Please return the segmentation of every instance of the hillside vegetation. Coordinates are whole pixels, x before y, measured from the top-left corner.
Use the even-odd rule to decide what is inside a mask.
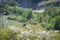
[[[24,0],[23,1],[21,0],[0,0],[0,40],[60,40],[60,1],[58,0],[29,0],[31,1],[28,0],[28,1],[26,0],[25,3]],[[31,2],[36,5],[40,5],[39,6],[35,8],[35,7],[36,6],[30,7],[32,4],[29,6],[29,5],[26,7],[23,6],[27,5],[29,3],[32,3]],[[20,6],[20,1],[22,1],[21,5]],[[26,4],[25,5],[26,2],[26,1],[29,2]],[[34,9],[34,7],[36,11],[32,10]],[[43,10],[43,12],[40,11]],[[36,9],[37,8],[39,9]]]

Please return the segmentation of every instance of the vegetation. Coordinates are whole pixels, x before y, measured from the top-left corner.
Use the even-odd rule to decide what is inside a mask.
[[[17,33],[13,31],[8,29],[9,28],[0,28],[0,40],[17,40]]]
[[[7,0],[9,1],[3,0],[0,5],[0,40],[44,40],[48,39],[49,40],[50,37],[50,40],[60,40],[60,5],[54,4],[48,6],[44,8],[46,10],[43,12],[33,12],[35,11],[31,9],[27,9],[20,7],[18,3],[16,1],[18,0]],[[31,0],[33,1],[31,2],[38,3],[42,1],[48,1],[46,0],[37,0],[39,1],[35,0]]]
[[[50,6],[46,8],[45,7],[45,12],[41,13],[40,12],[36,13],[38,12],[33,12],[33,10],[31,9],[26,9],[26,10],[20,7],[16,6],[8,6],[4,5],[6,6],[2,5],[3,6],[5,6],[0,9],[0,13],[4,14],[5,15],[8,15],[8,19],[18,21],[24,23],[25,21],[25,25],[27,23],[35,25],[39,23],[42,27],[49,29],[53,29],[52,28],[54,29],[59,28],[59,29],[56,30],[60,30],[60,26],[59,27],[60,20],[60,9],[57,8],[59,7]],[[7,13],[5,14],[3,13]],[[49,8],[50,8],[50,9],[49,10]],[[2,12],[2,10],[3,10],[3,11]],[[58,26],[58,27],[57,27],[57,26]],[[55,27],[56,27],[56,28],[55,28]]]

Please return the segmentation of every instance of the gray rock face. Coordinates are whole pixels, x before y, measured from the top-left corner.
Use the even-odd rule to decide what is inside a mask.
[[[21,7],[26,8],[33,8],[33,9],[38,5],[36,4],[31,2],[31,0],[19,0],[17,1]]]
[[[47,1],[46,0],[44,4],[44,2],[42,3],[34,3],[30,1],[32,0],[19,0],[17,1],[21,7],[26,8],[31,8],[37,10],[41,9],[49,5],[53,4],[57,4],[59,2],[60,4],[60,1],[52,2],[54,1],[51,2]]]

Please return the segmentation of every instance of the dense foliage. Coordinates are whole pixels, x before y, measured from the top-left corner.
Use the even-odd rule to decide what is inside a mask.
[[[57,5],[53,4],[51,5],[46,7],[44,10],[46,11],[42,12],[33,12],[35,11],[31,9],[27,9],[19,7],[17,2],[16,1],[18,0],[1,0],[0,4],[1,2],[0,7],[0,40],[38,40],[36,39],[41,40],[47,40],[45,39],[51,37],[51,40],[60,40],[60,31],[59,32],[57,31],[47,31],[48,30],[60,30],[60,9],[60,5],[55,4]],[[35,0],[32,0],[32,2],[37,3],[43,1],[48,1],[46,0],[37,0],[39,1]],[[45,31],[43,30],[47,30]],[[15,27],[16,27],[16,28],[15,29]],[[51,36],[50,37],[50,35],[51,35]]]
[[[59,19],[60,21],[59,16],[60,18],[60,8],[52,6],[47,7],[45,10],[45,12],[41,13],[40,12],[36,13],[38,12],[33,12],[33,10],[31,9],[26,9],[16,6],[10,6],[4,5],[6,6],[2,5],[0,6],[4,6],[0,9],[0,14],[3,13],[1,14],[8,15],[8,19],[13,20],[15,20],[23,23],[24,22],[35,25],[39,23],[43,28],[50,29],[54,29],[60,30],[60,26],[59,27],[60,22]],[[7,14],[4,14],[5,13]],[[57,18],[57,19],[56,20],[56,18]],[[59,23],[58,24],[58,22],[59,22]],[[58,28],[59,28],[59,29],[58,29]]]
[[[3,29],[5,28],[0,28],[0,40],[17,40],[17,33],[11,30],[10,30],[7,28]]]

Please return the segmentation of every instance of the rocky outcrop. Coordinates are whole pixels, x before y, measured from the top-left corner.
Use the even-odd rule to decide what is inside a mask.
[[[18,3],[21,7],[26,8],[33,8],[33,9],[38,5],[35,3],[31,2],[31,0],[17,0]]]
[[[30,0],[17,0],[18,3],[21,7],[26,8],[30,8],[38,10],[43,8],[52,4],[60,4],[60,1],[45,1],[38,3],[34,3]]]

